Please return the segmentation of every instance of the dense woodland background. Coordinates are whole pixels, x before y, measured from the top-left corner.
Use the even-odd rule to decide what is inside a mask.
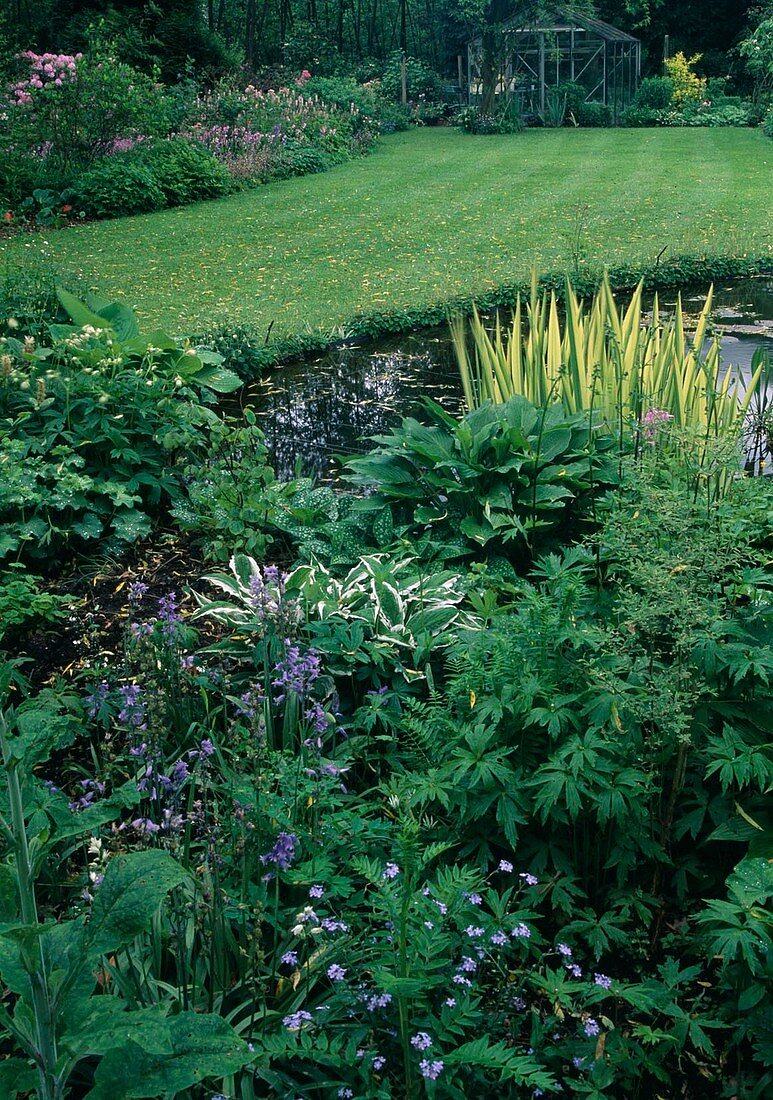
[[[166,80],[175,80],[188,68],[214,79],[243,65],[249,68],[282,64],[313,67],[314,75],[336,75],[355,69],[362,78],[378,74],[378,63],[400,48],[452,78],[457,72],[456,58],[474,33],[516,15],[533,19],[545,5],[533,0],[113,0],[104,4],[93,0],[1,0],[0,5],[0,55],[8,62],[18,49],[76,51],[107,42],[118,50],[121,59],[150,71],[156,66]],[[658,72],[668,34],[670,52],[702,53],[701,71],[713,77],[736,73],[742,79],[733,48],[767,11],[763,0],[608,0],[576,0],[570,7],[585,10],[639,37],[643,42],[645,71]]]

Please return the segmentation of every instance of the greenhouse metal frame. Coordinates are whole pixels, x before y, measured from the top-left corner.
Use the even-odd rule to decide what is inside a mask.
[[[543,116],[562,83],[579,84],[585,92],[585,100],[605,103],[610,109],[616,123],[621,113],[633,100],[641,76],[641,45],[638,39],[602,21],[562,7],[555,7],[553,21],[540,25],[523,27],[512,21],[503,25],[499,33],[492,91],[497,103],[517,97],[523,112]],[[484,100],[484,68],[483,39],[479,36],[468,44],[468,103],[479,106]]]

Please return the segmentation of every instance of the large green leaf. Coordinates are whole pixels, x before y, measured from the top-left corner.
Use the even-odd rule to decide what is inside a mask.
[[[11,759],[23,762],[24,770],[29,770],[35,765],[47,761],[53,752],[69,746],[75,738],[78,729],[69,715],[59,713],[46,704],[38,705],[33,702],[17,712],[15,718],[15,735],[8,738],[9,754]]]
[[[98,310],[98,315],[105,319],[114,331],[121,342],[129,339],[136,338],[139,334],[139,328],[133,311],[126,306],[119,303],[112,303]]]
[[[88,1100],[146,1100],[161,1096],[175,1097],[183,1090],[207,1078],[219,1079],[235,1072],[252,1057],[245,1042],[239,1038],[227,1022],[216,1016],[185,1012],[166,1021],[173,1049],[169,1055],[145,1050],[136,1040],[139,1036],[128,1039],[105,1055],[96,1071],[94,1088],[88,1093]]]
[[[80,1050],[81,1055],[103,1055],[130,1042],[136,1044],[147,1054],[166,1056],[173,1054],[174,1050],[166,1009],[159,1005],[127,1012],[126,1001],[118,997],[102,995],[90,999],[89,1005],[91,1010],[73,1023],[66,1031],[68,1047]]]
[[[191,381],[204,386],[218,393],[230,393],[240,388],[243,384],[241,378],[234,372],[226,368],[212,365],[207,365],[196,371],[191,373],[189,377]]]
[[[37,1072],[32,1065],[19,1058],[10,1058],[0,1062],[0,1095],[5,1100],[14,1100],[21,1093],[25,1094],[34,1090],[38,1077]]]
[[[95,897],[89,922],[84,933],[85,946],[91,954],[103,954],[129,942],[146,929],[166,894],[185,879],[186,873],[169,854],[158,851],[147,851],[118,856],[110,862],[102,884]]]
[[[65,310],[71,318],[75,325],[81,327],[90,325],[96,329],[108,329],[112,327],[110,321],[89,309],[86,305],[73,295],[61,287],[56,287],[56,293],[58,298]]]

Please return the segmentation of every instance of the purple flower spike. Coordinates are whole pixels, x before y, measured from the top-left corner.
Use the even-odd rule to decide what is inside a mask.
[[[296,836],[282,831],[278,836],[275,844],[270,851],[261,856],[262,864],[274,863],[279,870],[288,870],[297,853],[298,840]]]
[[[148,590],[148,585],[141,581],[137,581],[131,583],[128,587],[128,591],[129,603],[134,604],[140,602]]]
[[[169,639],[175,635],[177,625],[183,621],[178,609],[176,593],[174,591],[160,598],[158,604],[158,613],[164,635]]]

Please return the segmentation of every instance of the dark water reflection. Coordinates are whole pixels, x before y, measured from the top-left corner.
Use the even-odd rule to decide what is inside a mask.
[[[368,450],[367,437],[387,431],[407,415],[416,414],[422,396],[430,397],[453,413],[462,409],[461,388],[448,330],[445,326],[335,350],[322,357],[281,367],[248,388],[247,402],[259,418],[278,477],[289,478],[297,471],[325,480],[335,479],[339,464],[336,457]],[[736,367],[747,377],[755,351],[762,346],[773,356],[773,276],[734,282],[715,287],[714,318],[723,328],[723,364]],[[682,293],[685,312],[700,310],[707,290],[691,289]],[[677,295],[661,294],[661,308],[672,308]]]

